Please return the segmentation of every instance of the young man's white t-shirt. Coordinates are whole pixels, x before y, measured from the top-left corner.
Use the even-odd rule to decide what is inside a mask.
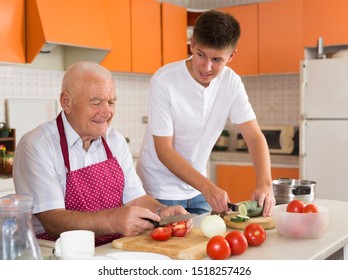
[[[256,118],[240,77],[230,67],[225,67],[218,77],[212,80],[206,88],[193,79],[186,66],[185,60],[168,64],[159,69],[151,78],[150,82],[148,112],[148,123],[142,145],[137,162],[137,171],[142,181],[146,192],[157,199],[176,200],[190,199],[201,193],[177,177],[159,161],[154,147],[153,136],[174,136],[174,149],[191,164],[197,171],[206,176],[207,163],[212,149],[229,118],[234,123],[239,124]]]

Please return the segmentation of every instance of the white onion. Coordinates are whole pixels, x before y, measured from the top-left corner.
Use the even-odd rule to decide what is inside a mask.
[[[218,215],[209,215],[211,216],[206,216],[202,221],[200,227],[202,233],[205,237],[210,238],[216,235],[220,235],[223,236],[226,232],[226,225],[223,219]]]

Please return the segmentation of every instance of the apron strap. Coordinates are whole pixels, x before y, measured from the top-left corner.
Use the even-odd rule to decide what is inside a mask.
[[[70,165],[69,158],[68,147],[63,124],[61,113],[60,113],[57,118],[56,121],[60,138],[60,144],[64,160],[65,166],[67,169],[69,173],[70,171]],[[113,155],[104,137],[101,137],[103,145],[105,149],[108,160],[113,158]]]
[[[60,113],[56,119],[58,130],[60,137],[60,144],[64,160],[65,166],[67,169],[69,173],[70,171],[70,166],[68,148],[67,141],[65,135],[63,123],[61,113]]]
[[[105,139],[103,138],[105,137],[100,137],[102,138],[102,142],[105,149],[106,153],[108,159],[112,159],[113,157],[113,155]]]

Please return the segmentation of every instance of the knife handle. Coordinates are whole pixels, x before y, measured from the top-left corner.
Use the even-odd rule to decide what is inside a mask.
[[[149,218],[141,218],[148,221],[154,225],[154,227],[159,227],[160,225],[158,224],[160,223]]]

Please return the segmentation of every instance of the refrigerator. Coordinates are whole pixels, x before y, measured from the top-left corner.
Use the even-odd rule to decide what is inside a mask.
[[[316,181],[315,196],[319,198],[348,201],[348,58],[330,58],[326,59],[309,59],[301,61],[300,81],[300,175],[301,179],[311,180]]]

